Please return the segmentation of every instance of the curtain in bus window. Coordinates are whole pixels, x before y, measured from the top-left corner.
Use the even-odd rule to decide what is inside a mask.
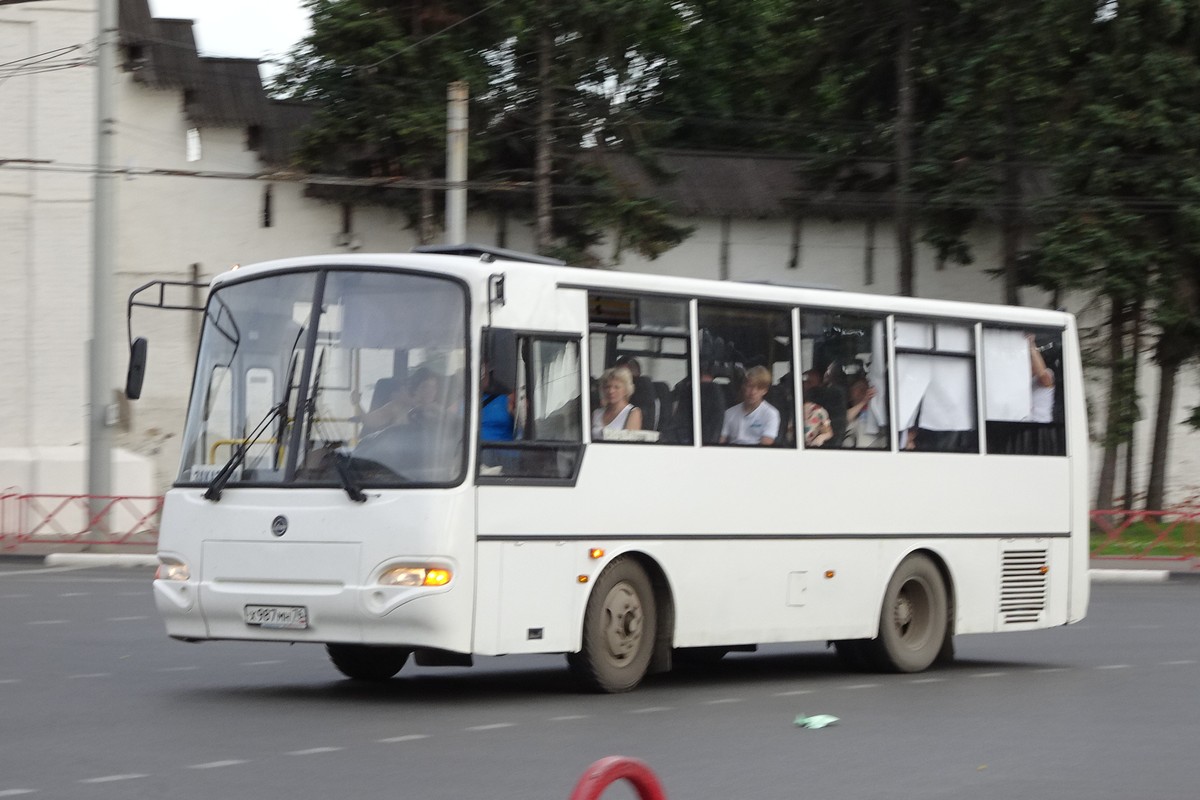
[[[1020,331],[983,329],[983,362],[985,385],[985,414],[988,421],[1011,422],[1028,421],[1032,400],[1031,371],[1029,346],[1024,333]]]
[[[905,429],[915,425],[926,430],[947,431],[971,430],[975,428],[975,411],[972,362],[965,359],[909,354],[897,355],[897,387],[898,413]]]
[[[975,426],[974,373],[971,361],[957,358],[934,358],[932,366],[932,377],[921,405],[919,428],[937,431],[956,431],[973,430]]]
[[[930,356],[907,354],[897,354],[896,360],[897,382],[897,406],[898,418],[902,423],[901,427],[905,429],[913,427],[917,422],[917,414],[932,378],[934,358]],[[897,327],[897,340],[900,335],[898,322]]]
[[[886,366],[885,324],[883,320],[878,320],[873,323],[872,330],[872,343],[871,358],[867,371],[868,380],[871,386],[876,387],[876,394],[870,401],[868,405],[871,419],[876,425],[875,431],[868,429],[867,433],[875,433],[879,430],[886,428],[888,422],[886,389],[887,385]]]

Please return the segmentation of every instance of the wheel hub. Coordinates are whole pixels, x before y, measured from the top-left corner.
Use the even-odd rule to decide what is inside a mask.
[[[613,587],[606,598],[604,606],[605,619],[604,630],[610,656],[617,661],[626,661],[637,652],[642,636],[644,619],[642,605],[636,592],[625,582]]]

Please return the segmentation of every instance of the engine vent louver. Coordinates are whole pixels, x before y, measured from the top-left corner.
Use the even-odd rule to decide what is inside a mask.
[[[1043,549],[1011,550],[1003,552],[1000,606],[1000,613],[1003,624],[1007,625],[1037,623],[1046,608],[1047,590],[1047,564],[1048,552],[1044,548]]]

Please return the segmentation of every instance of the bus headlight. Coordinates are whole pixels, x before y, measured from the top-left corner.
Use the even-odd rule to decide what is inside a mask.
[[[402,565],[388,568],[379,576],[378,583],[387,586],[404,586],[408,587],[425,586],[439,587],[448,585],[452,579],[452,571],[442,566],[426,565]]]
[[[185,563],[172,559],[163,559],[157,568],[155,576],[156,580],[187,582],[190,578],[190,569]]]

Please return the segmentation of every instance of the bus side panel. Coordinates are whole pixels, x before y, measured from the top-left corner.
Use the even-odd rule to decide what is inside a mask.
[[[587,545],[576,541],[534,539],[526,541],[481,541],[478,546],[480,568],[474,652],[483,655],[577,651],[579,647],[583,613],[592,584],[578,580],[581,575],[590,577],[597,563],[588,557]]]

